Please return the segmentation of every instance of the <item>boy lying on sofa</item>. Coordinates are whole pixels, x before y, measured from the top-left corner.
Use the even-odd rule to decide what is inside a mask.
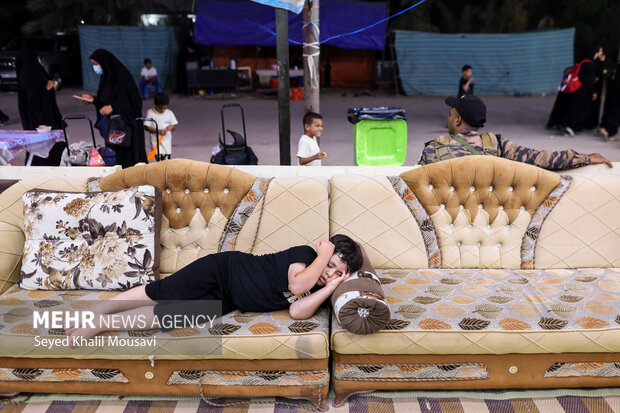
[[[105,330],[114,323],[102,322],[101,318],[112,315],[128,320],[133,319],[142,321],[135,325],[123,325],[122,330],[151,329],[155,318],[174,317],[180,308],[170,300],[216,300],[222,303],[221,315],[236,310],[244,312],[268,312],[288,308],[291,317],[295,319],[306,319],[312,317],[321,304],[331,296],[335,288],[361,267],[363,258],[359,245],[346,235],[337,234],[326,240],[317,241],[316,250],[308,246],[298,246],[276,253],[257,256],[242,252],[232,251],[213,254],[201,258],[165,278],[130,289],[97,304],[89,309],[96,315],[91,326],[67,326],[66,331],[71,348],[79,347],[80,340],[89,338]]]

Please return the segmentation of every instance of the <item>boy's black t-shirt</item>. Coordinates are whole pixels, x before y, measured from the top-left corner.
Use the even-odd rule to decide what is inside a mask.
[[[469,88],[466,90],[462,90],[464,89],[464,85],[466,84],[468,80],[463,77],[462,76],[459,82],[459,90],[457,96],[458,97],[465,95],[474,94],[474,82],[470,83]]]
[[[289,307],[291,295],[288,285],[288,274],[289,266],[293,263],[304,263],[307,267],[314,261],[317,255],[313,248],[306,246],[296,246],[280,252],[258,256],[240,252],[234,252],[229,261],[229,283],[232,300],[235,306],[241,311],[264,312],[284,309]]]

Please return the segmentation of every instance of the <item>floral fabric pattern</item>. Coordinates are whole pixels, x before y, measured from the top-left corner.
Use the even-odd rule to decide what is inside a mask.
[[[378,365],[360,364],[345,364],[335,363],[334,368],[334,378],[341,380],[364,380],[399,381],[403,382],[412,381],[431,381],[489,379],[489,372],[486,364],[482,363],[442,364],[382,364]]]
[[[128,383],[129,381],[119,369],[88,369],[84,368],[76,369],[59,368],[55,369],[43,368],[0,368],[0,382],[5,381],[20,381],[55,382],[75,381],[82,382],[103,382]]]
[[[432,220],[425,209],[419,201],[413,192],[402,178],[398,176],[389,176],[388,179],[393,186],[395,190],[402,198],[416,220],[418,224],[423,237],[428,257],[428,262],[429,268],[441,268],[441,254],[435,229]]]
[[[329,381],[329,374],[327,369],[323,370],[309,371],[223,371],[189,370],[174,371],[167,382],[168,385],[179,384],[197,384],[201,383],[205,385],[251,385],[255,386],[266,385],[293,386],[304,386],[311,385],[320,386],[327,385]]]
[[[382,283],[392,318],[384,330],[423,330],[505,332],[528,331],[588,331],[620,329],[620,269],[593,269],[556,270],[516,270],[472,269],[434,270],[430,269],[410,270],[376,270]],[[343,329],[334,322],[333,330]]]
[[[229,251],[233,251],[237,237],[243,226],[267,190],[272,178],[256,178],[252,187],[238,205],[228,221],[221,238],[219,252]]]
[[[542,225],[545,219],[568,189],[572,182],[572,178],[568,176],[562,176],[559,183],[549,194],[536,210],[533,215],[523,238],[521,248],[521,269],[527,270],[534,269],[534,257],[536,246]]]
[[[24,193],[22,198],[24,205],[24,230],[26,239],[23,253],[20,287],[24,289],[64,290],[75,289],[105,289],[122,290],[150,282],[156,278],[159,264],[159,234],[161,223],[161,194],[154,186],[140,186],[114,192],[97,192],[75,193],[34,190]]]
[[[557,362],[547,369],[544,375],[545,378],[554,377],[620,377],[620,361],[618,362],[593,362],[567,363]]]

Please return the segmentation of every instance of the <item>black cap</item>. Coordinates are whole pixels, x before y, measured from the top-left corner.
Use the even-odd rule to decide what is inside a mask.
[[[450,96],[445,99],[445,103],[449,106],[456,109],[458,113],[467,124],[473,127],[478,128],[483,127],[486,121],[486,107],[483,101],[475,95],[467,94],[469,95],[463,95],[459,97]]]

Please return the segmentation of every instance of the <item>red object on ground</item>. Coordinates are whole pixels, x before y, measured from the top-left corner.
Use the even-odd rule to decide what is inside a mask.
[[[303,100],[304,98],[304,89],[305,88],[301,87],[290,88],[290,100],[292,101],[296,101]]]
[[[278,82],[277,78],[274,78],[270,79],[270,85],[271,89],[277,89],[278,87]]]

